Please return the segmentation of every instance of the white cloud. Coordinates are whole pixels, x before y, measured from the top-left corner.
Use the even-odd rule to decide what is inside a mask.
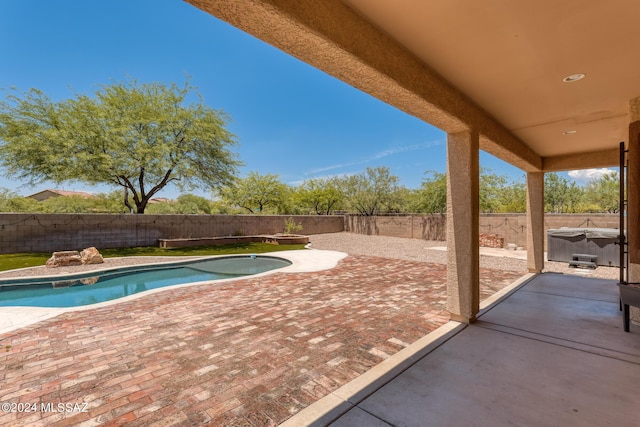
[[[349,163],[337,164],[333,165],[319,168],[313,169],[308,172],[307,172],[303,175],[307,176],[311,175],[315,175],[319,173],[328,171],[336,169],[339,169],[352,166],[360,163],[362,162],[353,162]]]
[[[607,175],[617,172],[616,170],[607,168],[596,168],[594,169],[573,170],[568,172],[568,175],[576,181],[583,184],[601,177]]]
[[[312,176],[319,173],[337,169],[340,169],[357,165],[367,164],[380,159],[400,153],[419,150],[433,147],[438,145],[442,145],[446,141],[439,140],[432,141],[409,145],[392,147],[392,148],[381,151],[369,157],[355,161],[346,163],[336,164],[324,167],[313,169],[306,173],[305,176]]]
[[[411,151],[422,150],[420,149],[430,148],[434,146],[440,145],[444,143],[444,141],[431,141],[422,143],[403,146],[397,146],[377,153],[369,159],[365,161],[370,161],[375,160],[396,154]]]

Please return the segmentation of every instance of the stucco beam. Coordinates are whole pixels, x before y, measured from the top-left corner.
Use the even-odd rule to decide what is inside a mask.
[[[527,171],[540,171],[542,166],[541,158],[514,135],[428,66],[403,47],[338,0],[309,1],[289,0],[184,0],[195,6],[335,77],[373,96],[449,133],[454,133],[476,129],[482,137],[481,148]]]
[[[513,165],[527,172],[542,172],[542,158],[509,133],[505,134],[503,130],[499,128],[495,128],[491,123],[486,123],[479,130],[481,134],[479,147],[480,149]]]
[[[543,158],[543,168],[544,172],[552,172],[569,170],[582,169],[605,167],[619,166],[619,148],[612,149],[593,152],[579,153]]]

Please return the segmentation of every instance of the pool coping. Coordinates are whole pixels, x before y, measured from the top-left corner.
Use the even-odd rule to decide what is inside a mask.
[[[60,282],[75,281],[93,277],[97,275],[128,273],[133,271],[158,270],[187,266],[194,263],[204,262],[220,258],[243,258],[258,257],[276,259],[288,261],[285,257],[278,257],[266,254],[225,254],[227,255],[207,256],[188,258],[183,258],[176,260],[153,262],[141,262],[127,265],[111,266],[106,266],[103,268],[66,273],[48,275],[32,276],[25,276],[21,277],[17,276],[6,278],[0,277],[0,288],[12,286],[28,286]],[[280,270],[285,267],[279,267]]]
[[[145,291],[114,300],[76,307],[56,308],[21,306],[0,307],[0,335],[9,332],[70,312],[89,310],[127,302],[157,293],[175,289],[200,285],[213,282],[209,280],[174,285]],[[216,284],[252,278],[256,278],[278,273],[300,273],[327,270],[335,267],[347,254],[343,252],[311,249],[280,251],[257,254],[259,255],[286,259],[293,264],[281,268],[252,275],[216,280]],[[224,257],[232,257],[245,254],[230,255],[198,256],[191,259],[182,259],[178,261],[171,261],[140,263],[135,266],[166,265],[203,259],[212,259]],[[127,268],[124,266],[105,268],[98,268],[90,272],[100,272]],[[32,276],[33,279],[52,276]],[[88,273],[83,271],[77,275]]]

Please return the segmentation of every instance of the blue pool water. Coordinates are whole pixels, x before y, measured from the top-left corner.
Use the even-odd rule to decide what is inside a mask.
[[[72,307],[87,305],[116,299],[153,289],[180,284],[229,278],[251,275],[288,266],[291,262],[282,258],[255,256],[236,256],[158,266],[135,267],[63,277],[56,277],[32,279],[8,279],[0,281],[0,306]]]

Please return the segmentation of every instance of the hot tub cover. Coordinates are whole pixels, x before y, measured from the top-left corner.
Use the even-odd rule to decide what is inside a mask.
[[[619,235],[619,229],[605,228],[573,228],[563,227],[558,229],[549,229],[547,232],[548,236],[561,237],[574,237],[585,236],[590,239],[617,239]]]

